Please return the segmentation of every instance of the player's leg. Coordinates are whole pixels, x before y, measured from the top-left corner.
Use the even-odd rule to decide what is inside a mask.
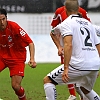
[[[89,91],[83,87],[81,87],[81,90],[86,92],[83,92],[87,94],[85,94],[88,99],[91,100],[100,100],[100,98],[98,94],[93,90]]]
[[[64,70],[64,65],[61,65],[55,69],[48,74],[44,79],[44,88],[46,96],[46,100],[56,100],[57,97],[55,85],[60,84],[65,84],[62,80],[62,74]],[[69,69],[68,75],[70,78],[69,82],[71,82],[67,84],[69,84],[73,82],[73,80],[75,84],[80,78],[81,80],[81,78],[78,73],[80,72],[78,71],[77,71],[74,69],[71,70]],[[72,73],[74,72],[74,78],[72,74]],[[72,100],[76,100],[74,99],[69,99]]]
[[[59,83],[64,83],[62,81],[62,77],[61,73],[63,72],[64,68],[62,68],[62,65],[58,67],[51,72],[45,77],[44,78],[43,82],[44,80],[44,87],[46,98],[46,100],[57,100],[57,96],[55,84],[56,85]],[[55,81],[58,80],[57,82]]]
[[[82,81],[83,81],[83,83],[81,82],[82,87],[81,85],[80,87],[82,91],[89,100],[100,100],[100,98],[97,93],[93,90],[92,90],[96,80],[98,73],[98,71],[91,71],[90,74],[89,74],[85,77],[84,77]],[[85,83],[84,84],[84,82],[85,82]]]
[[[89,100],[84,94],[80,88],[80,86],[75,85],[76,92],[79,94],[79,99],[82,100]]]
[[[21,85],[22,80],[24,75],[24,70],[25,64],[23,63],[19,63],[12,65],[11,67],[11,64],[9,68],[10,72],[11,80],[12,87],[19,99],[20,100],[26,100],[26,97],[24,89]]]
[[[57,94],[55,84],[53,84],[53,83],[47,75],[46,78],[45,76],[43,82],[44,80],[44,87],[46,98],[46,100],[56,100],[57,98]]]
[[[76,91],[79,95],[80,100],[89,100],[84,94],[80,88],[80,85],[79,84],[75,84],[75,87]],[[97,76],[98,78],[99,74],[99,72]]]
[[[67,87],[69,91],[70,95],[68,99],[67,100],[73,99],[72,100],[76,99],[76,94],[74,86],[74,84],[68,84]],[[61,64],[64,64],[64,58],[62,54],[61,59]]]
[[[19,99],[20,100],[26,100],[25,92],[23,87],[21,85],[22,77],[17,75],[14,75],[14,77],[13,75],[11,79],[12,87],[14,90]]]
[[[68,88],[70,95],[71,95],[75,98],[76,98],[76,94],[74,86],[74,84],[68,84],[68,86],[67,84]]]

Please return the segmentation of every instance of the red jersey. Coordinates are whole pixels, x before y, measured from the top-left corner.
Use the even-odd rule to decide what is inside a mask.
[[[55,11],[55,14],[51,24],[51,26],[55,27],[56,26],[62,22],[68,17],[66,13],[65,6],[63,6],[59,8]],[[91,20],[87,17],[87,13],[83,8],[79,7],[79,13],[82,14],[82,17],[90,21]]]
[[[26,59],[26,49],[25,47],[29,45],[29,44],[33,42],[25,31],[16,23],[11,21],[7,21],[7,25],[6,29],[2,31],[0,29],[0,56],[4,58],[4,59],[11,60],[22,61],[20,60],[25,61]]]

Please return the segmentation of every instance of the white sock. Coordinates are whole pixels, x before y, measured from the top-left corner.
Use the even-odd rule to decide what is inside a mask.
[[[46,100],[56,100],[57,99],[57,95],[55,85],[51,83],[46,83],[45,85],[44,83],[44,88],[46,96]]]
[[[93,90],[91,90],[87,95],[86,93],[86,97],[90,100],[100,100],[100,98],[97,93]]]

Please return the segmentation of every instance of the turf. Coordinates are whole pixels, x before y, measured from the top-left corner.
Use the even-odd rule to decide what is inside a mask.
[[[59,65],[61,64],[58,63],[38,63],[37,66],[38,67],[34,69],[30,68],[27,64],[26,66],[25,73],[25,77],[23,78],[22,85],[24,88],[26,92],[27,98],[27,100],[45,100],[45,95],[43,87],[43,79],[46,74],[48,74],[48,73]],[[9,76],[9,71],[10,70],[6,69],[0,73],[0,98],[2,98],[4,100],[18,100],[18,99],[13,90],[12,90],[10,77]],[[57,87],[57,93],[58,97],[57,100],[66,100],[68,98],[69,94],[68,89],[67,90],[66,85],[60,85],[55,87]],[[94,89],[100,96],[100,75],[97,79],[96,83],[94,87]],[[77,96],[78,98],[78,95]]]

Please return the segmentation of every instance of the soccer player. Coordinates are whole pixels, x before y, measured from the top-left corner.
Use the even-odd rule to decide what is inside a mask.
[[[66,19],[68,16],[66,13],[65,6],[63,6],[59,8],[55,11],[55,14],[51,23],[51,26],[54,28],[55,27]],[[71,100],[69,99],[74,100],[76,97],[76,93],[75,92],[74,85],[72,84],[68,84],[68,87],[70,95],[68,99],[66,100]],[[61,48],[58,49],[58,55],[61,56],[61,64],[65,63],[64,62],[63,59],[64,61],[63,55],[63,51],[62,40],[62,36],[60,35],[56,35],[61,45]],[[84,18],[90,21],[90,19],[87,15],[87,13],[83,8],[79,7],[78,11],[82,16]],[[84,98],[82,94],[82,93],[78,87],[76,87],[76,90],[79,94],[81,98],[81,100],[86,100],[85,96]],[[98,36],[100,36],[100,27],[96,25],[94,25],[95,28]],[[51,36],[53,40],[52,33],[51,35]]]
[[[97,94],[93,89],[94,84],[96,80],[97,75],[99,70],[100,62],[99,56],[100,54],[100,41],[97,36],[95,32],[95,30],[91,23],[87,20],[83,18],[82,17],[78,12],[79,7],[78,2],[77,0],[66,0],[65,5],[66,10],[67,14],[69,17],[62,22],[62,23],[58,25],[53,29],[52,30],[51,34],[55,36],[54,37],[56,37],[57,34],[59,35],[61,34],[63,38],[64,46],[64,64],[63,64],[49,73],[44,79],[44,88],[46,96],[46,100],[56,100],[56,96],[57,97],[55,85],[64,84],[68,84],[72,83],[75,84],[80,82],[80,87],[82,91],[86,96],[89,100],[93,100],[97,99],[100,100],[100,98]],[[55,39],[54,42],[55,42],[58,49],[60,49],[62,48],[57,38],[55,38]]]
[[[51,26],[54,27],[55,27],[66,19],[68,16],[66,13],[65,6],[63,6],[59,8],[55,11],[55,14],[51,23]],[[76,95],[75,91],[74,86],[73,84],[69,84],[67,85],[69,90],[70,95],[68,100],[72,99],[72,100],[76,99]],[[82,16],[83,17],[88,20],[90,21],[90,18],[88,18],[87,13],[85,10],[80,7],[79,7],[78,11]],[[63,48],[59,48],[61,49],[58,49],[58,55],[61,56],[61,64],[65,63],[63,62],[64,58],[63,60],[63,56],[62,52]],[[62,37],[60,35],[58,36],[57,37],[62,47],[62,45],[61,40],[62,42]],[[53,39],[52,35],[51,36]],[[77,87],[77,89],[78,89],[78,88]],[[82,96],[82,98],[83,98],[83,97]]]
[[[16,95],[18,96],[19,100],[26,100],[26,97],[24,89],[21,85],[22,80],[24,76],[25,63],[26,59],[26,48],[24,47],[28,46],[29,48],[30,55],[30,59],[28,63],[32,68],[35,68],[36,66],[35,57],[34,59],[35,53],[35,47],[33,42],[26,32],[19,26],[16,22],[10,21],[7,20],[7,13],[5,9],[1,9],[0,7],[0,72],[4,70],[4,69],[8,67],[10,72],[11,82],[12,87],[15,92]]]

